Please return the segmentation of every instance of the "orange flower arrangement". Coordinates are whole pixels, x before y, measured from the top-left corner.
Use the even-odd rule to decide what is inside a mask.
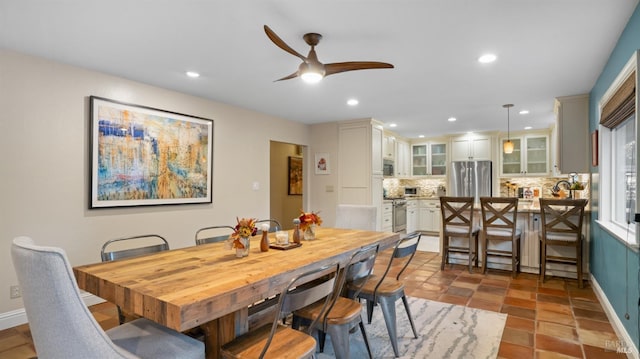
[[[240,240],[240,238],[246,238],[250,236],[255,236],[257,232],[257,229],[255,224],[256,220],[252,218],[246,219],[247,218],[237,219],[237,225],[236,225],[233,233],[229,236],[229,240],[232,244],[231,248],[243,249],[245,248],[244,244]]]
[[[322,224],[322,220],[320,216],[317,214],[320,212],[308,212],[308,213],[301,210],[301,214],[299,218],[300,222],[300,227],[303,231],[307,229],[310,225],[314,224],[318,225],[318,226]]]

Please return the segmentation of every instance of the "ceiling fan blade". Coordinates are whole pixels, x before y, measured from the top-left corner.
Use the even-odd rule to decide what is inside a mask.
[[[325,64],[325,76],[326,76],[342,72],[359,70],[372,69],[394,68],[393,64],[378,62],[357,61],[355,62],[345,62]]]
[[[308,59],[293,49],[288,45],[272,30],[266,25],[264,25],[264,30],[266,34],[273,43],[280,48],[289,53],[300,58],[304,61]]]
[[[278,79],[273,82],[280,81],[291,79],[298,77],[298,71],[295,72],[289,75],[279,79]]]

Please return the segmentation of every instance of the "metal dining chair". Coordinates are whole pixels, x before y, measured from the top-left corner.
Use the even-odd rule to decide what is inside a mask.
[[[304,332],[279,324],[281,319],[299,309],[314,303],[320,303],[321,314],[327,310],[337,287],[337,275],[340,267],[337,262],[323,267],[307,271],[292,279],[280,294],[277,306],[278,310],[271,323],[250,331],[236,338],[230,342],[222,346],[220,355],[224,358],[308,358],[313,357],[317,346],[315,338],[310,335],[316,326],[314,322],[320,320],[321,316],[308,326]]]
[[[356,251],[351,257],[346,269],[341,273],[336,292],[328,310],[322,311],[321,303],[316,303],[294,312],[292,327],[297,328],[302,323],[315,322],[319,337],[319,350],[323,353],[326,334],[330,336],[336,358],[349,358],[349,335],[358,325],[370,359],[373,357],[361,315],[362,309],[360,302],[355,299],[371,274],[380,245],[376,244],[363,247]],[[356,289],[354,295],[346,297],[341,296],[342,290],[349,279]]]
[[[395,356],[399,357],[395,303],[398,299],[402,299],[415,339],[419,337],[416,330],[404,290],[404,283],[400,279],[403,273],[412,260],[415,254],[421,238],[421,233],[414,232],[401,238],[395,245],[389,261],[383,274],[379,276],[373,273],[364,284],[360,285],[357,280],[352,282],[348,286],[349,296],[353,295],[366,301],[367,314],[367,318],[369,325],[371,323],[374,306],[378,304],[380,305]],[[389,275],[393,267],[394,271],[399,267],[401,268],[394,277]]]
[[[521,229],[517,227],[517,217],[518,197],[480,197],[482,217],[482,224],[483,238],[482,253],[483,273],[486,273],[488,266],[488,256],[509,257],[511,260],[512,275],[515,279],[520,269],[521,247],[520,243],[522,234]],[[490,244],[497,242],[511,242],[509,250],[499,248],[498,245],[490,248]]]
[[[108,240],[101,248],[101,258],[102,262],[112,261],[122,259],[134,257],[157,252],[169,250],[169,244],[165,238],[159,235],[153,234],[145,234]],[[119,306],[117,307],[119,323],[122,324],[130,317],[134,319],[140,317],[129,314],[125,314]]]
[[[169,244],[165,238],[156,234],[146,234],[142,235],[139,235],[108,240],[101,248],[101,259],[103,262],[138,256],[166,250],[169,250]]]
[[[100,326],[84,302],[65,252],[61,248],[37,246],[32,239],[27,237],[14,238],[11,248],[11,254],[18,279],[22,289],[25,309],[28,317],[30,330],[38,357],[43,358],[144,358],[155,359],[182,358],[205,359],[205,349],[202,342],[146,319],[137,319],[105,331]]]
[[[224,241],[228,239],[230,234],[235,230],[234,227],[226,225],[220,225],[216,226],[203,227],[197,230],[195,234],[195,241],[196,245],[200,245],[210,243],[220,242]]]
[[[540,248],[540,278],[544,283],[546,272],[546,264],[551,263],[572,264],[576,266],[578,284],[579,288],[583,288],[583,246],[584,236],[582,232],[582,228],[584,216],[584,211],[587,204],[587,199],[550,199],[540,198],[541,222],[541,230],[539,234]],[[569,247],[574,249],[575,253],[574,257],[566,256],[558,254],[551,254],[548,249],[549,246],[556,246]]]
[[[470,274],[474,263],[477,268],[479,259],[478,247],[478,235],[480,231],[480,227],[474,223],[474,197],[446,197],[440,197],[442,218],[443,234],[443,249],[441,266],[441,270],[444,270],[445,264],[449,263],[451,253],[460,253],[468,255],[468,268]],[[467,246],[461,245],[452,245],[451,243],[454,238],[467,241]]]

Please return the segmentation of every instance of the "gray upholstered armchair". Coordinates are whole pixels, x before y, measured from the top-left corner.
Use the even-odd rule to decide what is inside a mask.
[[[60,248],[37,246],[29,237],[19,237],[14,239],[11,251],[13,262],[19,282],[22,287],[24,303],[37,354],[42,358],[80,359],[95,358],[204,358],[204,346],[202,342],[164,327],[146,319],[138,319],[105,331],[100,326],[84,303],[65,252]]]

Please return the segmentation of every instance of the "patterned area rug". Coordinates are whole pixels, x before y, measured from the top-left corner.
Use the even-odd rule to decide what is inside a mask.
[[[461,358],[497,358],[499,347],[507,316],[506,314],[477,309],[422,299],[408,297],[410,307],[419,336],[415,340],[401,300],[396,301],[396,310],[398,326],[398,343],[400,358]],[[375,307],[371,325],[366,323],[366,311],[363,304],[362,318],[365,322],[365,327],[374,358],[395,358],[381,311],[379,307]],[[368,358],[360,331],[350,334],[350,358]],[[318,359],[336,358],[328,335],[324,352],[317,354]]]

